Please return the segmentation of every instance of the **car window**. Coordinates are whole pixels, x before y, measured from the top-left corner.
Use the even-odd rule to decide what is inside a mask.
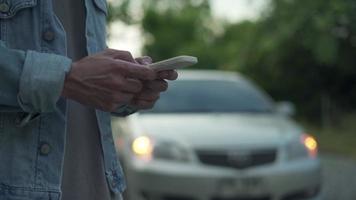
[[[170,82],[170,89],[165,93],[163,93],[153,109],[143,112],[146,113],[181,113],[212,112],[241,112],[258,113],[271,112],[272,110],[271,101],[259,91],[251,85],[245,83],[241,84],[235,81],[205,80],[182,80],[178,81]]]

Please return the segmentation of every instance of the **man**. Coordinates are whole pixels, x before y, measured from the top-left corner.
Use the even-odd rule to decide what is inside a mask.
[[[177,78],[176,71],[168,71],[157,74],[144,65],[151,62],[149,57],[134,59],[129,52],[106,49],[105,40],[105,28],[107,5],[105,0],[0,0],[0,7],[0,200],[82,200],[99,200],[120,199],[125,186],[122,170],[116,158],[110,123],[110,111],[123,116],[131,113],[135,110],[150,108],[159,97],[159,93],[168,88],[165,79],[172,80]]]

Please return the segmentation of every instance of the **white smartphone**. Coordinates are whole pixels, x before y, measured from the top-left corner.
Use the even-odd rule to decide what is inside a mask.
[[[157,62],[147,65],[156,71],[160,71],[169,70],[178,69],[194,65],[194,64],[198,63],[198,59],[197,58],[192,56],[188,56],[182,55],[183,56],[179,56],[171,58]]]

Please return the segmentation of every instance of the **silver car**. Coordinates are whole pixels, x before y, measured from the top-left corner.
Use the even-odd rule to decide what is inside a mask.
[[[293,110],[289,104],[276,104],[272,99],[243,76],[236,73],[216,71],[196,71],[186,70],[180,72],[180,79],[170,83],[170,89],[161,96],[155,107],[151,110],[135,114],[125,118],[113,118],[113,128],[115,135],[115,140],[127,178],[128,188],[125,196],[131,200],[295,200],[299,199],[312,200],[321,199],[321,168],[317,153],[317,142],[289,117]]]

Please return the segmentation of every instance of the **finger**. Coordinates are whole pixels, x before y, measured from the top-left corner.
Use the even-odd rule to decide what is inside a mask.
[[[121,92],[116,92],[112,97],[112,102],[116,104],[126,104],[130,103],[133,99],[134,98],[134,94]]]
[[[154,92],[149,90],[144,92],[143,92],[139,94],[134,97],[135,100],[153,101],[157,101],[160,97],[160,93],[158,92]]]
[[[148,56],[142,56],[144,57],[140,57],[135,59],[137,63],[144,65],[148,65],[152,63],[152,58]]]
[[[164,71],[159,73],[158,76],[159,78],[167,80],[171,80],[172,81],[177,79],[178,77],[178,73],[174,70],[170,70],[172,71]]]
[[[154,91],[162,92],[167,90],[168,89],[168,85],[167,81],[159,79],[160,80],[148,81],[144,82],[144,86],[143,90],[148,89]]]
[[[136,108],[140,110],[143,109],[149,109],[153,108],[153,107],[155,103],[155,101],[151,101],[139,100],[135,100],[131,105]]]
[[[119,50],[111,49],[106,49],[103,53],[103,55],[110,57],[110,58],[123,60],[128,62],[137,63],[135,59],[133,58],[132,54],[128,51]]]
[[[93,102],[93,107],[94,107],[98,109],[102,110],[106,112],[110,112],[116,110],[120,105],[124,105],[118,102],[115,102],[114,99],[115,99],[113,95],[105,94],[102,95],[98,96],[98,98],[95,98]],[[130,102],[130,100],[127,101]]]
[[[106,95],[102,96],[95,101],[97,102],[96,105],[98,105],[94,107],[96,107],[107,112],[112,111],[114,111],[120,107],[118,106],[129,104],[131,103],[134,96],[133,94],[130,94],[118,92],[117,93],[110,95]]]
[[[142,80],[152,80],[156,79],[156,74],[153,70],[146,66],[138,64],[132,63],[126,61],[120,60],[115,60],[115,66],[118,71],[117,72],[129,78],[137,79]]]

